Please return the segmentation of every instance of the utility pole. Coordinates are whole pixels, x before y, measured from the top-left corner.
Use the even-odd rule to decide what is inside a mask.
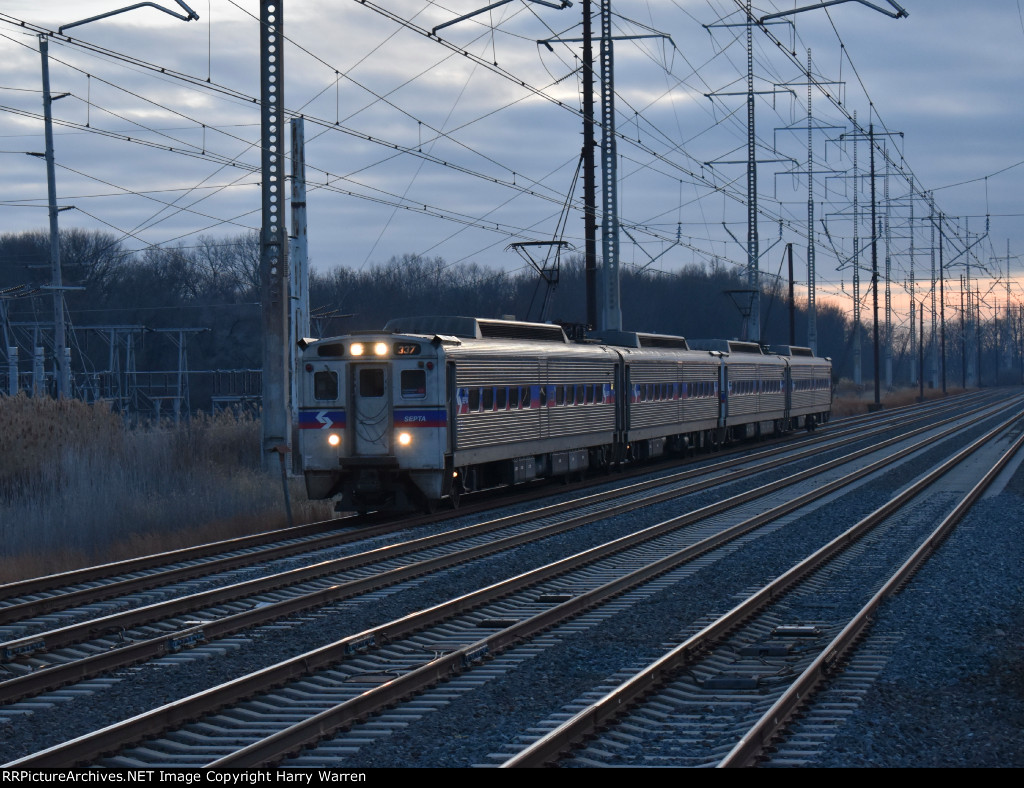
[[[835,173],[832,169],[814,170],[814,149],[813,142],[814,132],[830,129],[840,129],[844,127],[815,124],[813,113],[813,87],[839,83],[833,83],[814,79],[812,68],[812,51],[808,47],[807,54],[806,83],[789,82],[791,86],[805,84],[807,92],[807,123],[805,127],[790,125],[782,128],[791,131],[804,130],[807,134],[807,220],[808,234],[807,259],[807,345],[816,356],[818,351],[816,295],[816,244],[814,238],[815,212],[814,199],[814,177],[818,172]]]
[[[941,310],[940,322],[941,368],[942,390],[944,397],[947,393],[946,356],[945,325],[944,269],[943,260],[943,232],[941,224],[942,218],[940,214],[939,221],[939,274]]]
[[[866,135],[860,131],[854,114],[854,131],[842,136],[854,139],[854,195],[853,200],[854,222],[854,323],[857,331],[854,348],[855,382],[859,383],[860,365],[860,346],[859,337],[860,317],[859,236],[859,214],[857,154],[857,139],[865,135],[869,142],[870,168],[869,172],[870,186],[871,256],[873,319],[874,409],[881,408],[880,397],[881,371],[880,356],[879,285],[878,247],[879,223],[877,215],[876,176],[876,134],[872,122]],[[891,316],[890,287],[889,281],[890,263],[888,237],[888,220],[886,220],[886,336],[888,332]],[[891,383],[891,355],[887,351],[888,377]],[[888,181],[886,180],[885,193],[888,211]],[[884,132],[883,137],[902,132]]]
[[[789,315],[789,343],[791,346],[796,344],[795,324],[795,300],[794,283],[793,260],[793,244],[788,242],[787,248],[789,287],[789,303],[788,307]]]
[[[299,387],[299,340],[309,336],[308,234],[307,229],[304,122],[302,117],[291,119],[291,150],[292,182],[291,195],[292,233],[289,238],[290,305],[289,322],[290,330],[288,347],[289,361],[291,437],[293,446],[297,442]],[[293,463],[298,464],[298,456],[296,452],[293,456]],[[297,467],[293,467],[294,472],[302,471]]]
[[[290,417],[288,375],[288,338],[289,282],[284,208],[285,180],[283,148],[284,134],[284,71],[283,0],[260,0],[261,147],[262,193],[262,215],[260,269],[263,337],[262,394],[262,457],[264,470],[273,470],[278,461],[271,455],[287,451],[290,435]]]
[[[966,385],[973,385],[975,381],[975,366],[973,356],[973,351],[968,352],[966,348],[973,347],[975,334],[974,325],[974,310],[972,302],[972,291],[969,260],[965,265],[966,309],[966,327],[963,341],[965,346]]]
[[[619,272],[619,234],[616,136],[614,110],[614,66],[611,0],[599,0],[600,32],[599,62],[601,86],[602,230],[602,266],[597,265],[596,179],[594,127],[592,25],[591,0],[583,0],[583,39],[554,38],[537,41],[550,48],[550,42],[583,41],[582,90],[584,140],[582,154],[584,181],[585,256],[587,325],[605,335],[622,330]],[[561,9],[572,4],[562,0]],[[499,5],[510,0],[499,0]],[[560,7],[544,2],[552,7]]]
[[[747,204],[747,287],[752,294],[749,308],[748,332],[746,339],[759,343],[763,340],[760,311],[759,260],[760,256],[758,226],[757,163],[755,112],[755,98],[758,92],[754,90],[753,51],[753,27],[755,23],[752,8],[752,0],[747,0],[745,8],[745,19],[741,26],[745,28],[747,61],[747,88],[745,92],[747,115],[747,156],[746,160]],[[729,24],[705,25],[709,29],[713,27],[734,27],[739,25]],[[763,26],[764,18],[756,24]],[[735,161],[718,163],[741,163]],[[715,162],[704,162],[710,166]]]
[[[1002,323],[998,336],[999,354],[1001,358],[1001,368],[1006,378],[1012,368],[1012,324],[1013,320],[1011,312],[1012,295],[1011,290],[1011,272],[1010,268],[1011,260],[1009,239],[1007,239],[1007,248],[1005,258],[992,258],[1001,275],[1001,267],[997,264],[1004,260],[1006,261],[1006,274],[1005,278],[1006,300],[1005,319]]]
[[[884,233],[885,251],[884,276],[885,280],[884,303],[885,316],[883,337],[885,369],[885,380],[887,390],[891,390],[893,383],[892,330],[891,273],[891,236],[890,213],[889,170],[889,158],[886,145],[883,150],[885,154],[885,167],[883,200],[885,205],[883,235]]]
[[[807,219],[808,236],[807,271],[808,302],[807,307],[807,342],[813,354],[817,356],[816,299],[816,268],[814,234],[814,204],[812,126],[812,60],[811,49],[807,48],[807,105],[808,127],[807,132],[808,176],[808,196]]]
[[[50,246],[51,286],[53,293],[55,384],[55,392],[58,399],[70,396],[70,374],[66,349],[66,332],[64,316],[64,301],[59,239],[58,217],[59,209],[57,205],[51,105],[54,99],[51,94],[48,60],[48,34],[39,34],[39,47],[42,64],[42,76],[44,115],[45,157],[47,177]],[[68,95],[63,93],[59,98]]]
[[[975,288],[975,304],[976,318],[975,322],[977,338],[977,374],[978,388],[982,388],[982,335],[981,312],[981,306],[980,287],[976,281]]]
[[[59,209],[57,205],[52,120],[52,102],[70,94],[64,93],[52,97],[50,87],[48,47],[49,33],[38,34],[42,71],[44,116],[45,158],[47,170],[50,246],[51,284],[48,288],[53,290],[54,332],[54,351],[56,375],[56,398],[66,398],[71,394],[69,352],[66,344],[66,329],[64,315],[64,291],[60,255],[58,219]],[[162,7],[152,2],[140,3],[63,25],[58,30],[59,34],[71,28],[109,17],[144,6],[152,7],[184,21],[198,20],[199,16],[181,0],[174,0],[187,13],[183,15]]]
[[[760,17],[757,24],[763,27],[768,20],[774,19],[848,2],[858,2],[894,19],[904,18],[910,14],[894,0],[886,0],[893,10],[887,10],[868,0],[825,0],[825,1],[787,11],[777,12]],[[809,236],[808,270],[809,286],[809,339],[812,335],[811,328],[814,302],[813,223],[813,190],[809,182],[808,232]],[[748,146],[752,144],[753,135],[752,68],[749,23],[752,19],[750,0],[747,4],[748,34],[748,127],[749,131]],[[855,366],[855,382],[860,385],[859,298],[859,272],[855,264],[855,334],[854,338]],[[808,127],[810,127],[811,105],[810,93],[811,71],[810,51],[808,51]],[[754,155],[750,154],[750,163],[748,173],[748,190],[750,174],[754,168]],[[808,149],[808,167],[810,180],[811,159],[809,138]],[[754,205],[754,241],[756,245],[756,205]],[[750,266],[750,251],[748,247],[748,270]],[[812,334],[816,342],[816,326]],[[855,241],[855,260],[857,255],[857,246]],[[857,218],[855,207],[854,220],[856,224]],[[853,122],[856,127],[856,114]],[[756,299],[760,293],[755,293]],[[754,265],[757,259],[755,254]]]
[[[938,357],[939,348],[937,342],[937,302],[936,253],[937,249],[936,240],[936,220],[934,200],[934,194],[929,194],[930,223],[931,233],[931,324],[930,337],[931,345],[929,379],[930,386],[933,388],[937,385],[939,368]]]
[[[975,309],[972,300],[974,296],[971,286],[969,256],[972,249],[987,237],[987,231],[983,234],[974,236],[973,240],[968,228],[965,240],[954,234],[953,238],[964,246],[951,260],[945,262],[944,255],[946,240],[945,230],[946,218],[941,212],[936,215],[933,207],[933,233],[936,229],[938,233],[939,276],[940,292],[942,296],[941,321],[944,334],[944,315],[945,311],[944,290],[945,268],[953,266],[961,256],[966,256],[968,260],[965,264],[966,274],[964,278],[964,287],[967,301],[962,310],[964,325],[965,362],[963,366],[962,376],[965,386],[973,385],[975,368],[974,355],[976,344],[974,338]],[[942,354],[943,376],[945,379],[945,349],[943,341]]]
[[[915,371],[914,351],[915,347],[915,334],[914,329],[915,325],[913,305],[916,303],[915,282],[914,206],[914,197],[913,186],[911,186],[909,205],[909,225],[910,229],[909,246],[909,292],[911,305],[910,316],[910,329],[911,383],[917,382],[918,378],[923,379],[923,363],[919,364]],[[923,317],[922,315],[921,332],[917,335],[918,343],[923,349]],[[922,363],[924,357],[918,354]]]
[[[853,294],[853,347],[854,383],[858,386],[862,385],[861,303],[860,292],[860,246],[859,229],[860,219],[859,206],[858,135],[857,111],[853,116],[854,131],[853,170],[853,183],[854,187],[853,200],[853,278],[852,282]]]
[[[919,387],[919,401],[924,402],[924,378],[921,374],[918,379]],[[923,336],[924,314],[924,301],[922,300],[920,304],[920,331]],[[924,352],[923,343],[919,345],[919,362],[923,370],[923,354]],[[911,324],[913,324],[913,303],[912,301],[911,314]]]
[[[881,408],[880,397],[879,323],[878,296],[877,220],[876,211],[875,160],[875,150],[873,122],[869,127],[870,153],[870,183],[871,205],[872,238],[871,245],[872,271],[873,307],[873,350],[874,372],[874,405],[876,409]]]
[[[964,276],[960,274],[960,291],[961,329],[961,388],[966,389],[967,385],[966,376],[966,351],[967,345],[966,322],[966,312],[964,294]]]
[[[747,75],[747,128],[748,132],[747,147],[748,161],[747,168],[747,190],[748,194],[747,209],[748,228],[747,241],[748,265],[747,274],[749,287],[754,291],[751,306],[750,329],[753,340],[760,343],[762,336],[760,312],[759,259],[759,243],[757,223],[757,171],[755,121],[755,104],[753,62],[753,44],[752,33],[753,27],[752,0],[747,0],[746,11]]]
[[[617,158],[614,109],[614,69],[611,0],[600,0],[600,23],[601,27],[600,60],[602,138],[601,152],[602,160],[602,203],[603,215],[602,254],[603,258],[599,276],[600,292],[598,327],[600,331],[622,331],[619,273],[619,242],[617,176]]]
[[[551,49],[551,42],[583,42],[582,81],[583,147],[581,152],[584,186],[585,284],[586,290],[586,323],[589,328],[604,332],[621,330],[622,321],[619,297],[619,260],[617,176],[617,156],[615,152],[613,65],[610,0],[600,0],[600,60],[602,116],[602,205],[604,212],[602,231],[602,266],[597,265],[597,216],[595,151],[594,70],[591,0],[582,0],[582,39],[564,38],[542,39],[537,42]],[[554,8],[567,8],[571,3],[563,0],[560,7],[548,2],[541,3]],[[642,38],[648,36],[631,36],[628,38]],[[615,211],[609,218],[608,209]],[[499,0],[499,5],[510,0]]]
[[[591,0],[583,0],[582,8],[583,20],[583,63],[582,67],[583,141],[584,213],[586,309],[586,324],[591,330],[597,327],[597,229],[596,180],[594,124],[594,87]]]

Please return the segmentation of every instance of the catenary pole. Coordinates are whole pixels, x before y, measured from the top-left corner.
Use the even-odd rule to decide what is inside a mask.
[[[284,205],[285,183],[284,158],[284,71],[283,0],[261,0],[260,7],[261,149],[262,189],[262,213],[260,270],[263,337],[262,397],[262,457],[264,470],[272,471],[282,461],[278,455],[288,450],[290,419],[288,380],[288,337],[289,283]]]
[[[45,157],[47,176],[49,227],[49,250],[51,273],[51,287],[53,291],[55,386],[55,394],[58,399],[69,396],[70,378],[66,348],[66,331],[64,315],[64,294],[60,250],[54,152],[52,121],[52,97],[50,83],[48,49],[48,34],[39,34],[39,50],[41,55],[44,114]]]

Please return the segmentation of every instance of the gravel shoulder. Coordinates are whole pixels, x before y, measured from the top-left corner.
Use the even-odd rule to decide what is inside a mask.
[[[872,632],[902,634],[902,643],[857,710],[850,717],[817,765],[825,767],[1024,767],[1024,468],[1022,464],[1000,494],[981,500],[903,591],[883,605]]]

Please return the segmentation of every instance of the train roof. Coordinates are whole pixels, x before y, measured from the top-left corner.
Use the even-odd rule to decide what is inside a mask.
[[[721,339],[698,339],[689,341],[690,347],[698,350],[715,351],[728,354],[745,354],[764,355],[761,346],[756,342]]]
[[[602,343],[619,347],[636,348],[667,348],[687,350],[691,349],[685,337],[679,336],[639,332],[620,331],[608,331],[590,334],[590,337]]]
[[[795,356],[810,357],[815,357],[811,348],[791,345],[772,345],[770,348],[771,352],[777,355],[793,357]]]
[[[553,324],[494,319],[476,318],[460,316],[419,316],[406,318],[395,318],[385,324],[384,331],[389,333],[450,336],[468,339],[485,339],[539,341],[568,344],[568,340],[561,326]]]

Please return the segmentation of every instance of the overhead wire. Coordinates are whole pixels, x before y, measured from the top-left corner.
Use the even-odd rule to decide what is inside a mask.
[[[708,184],[707,179],[701,178],[693,178],[691,182],[694,186],[695,189],[702,187],[710,189],[713,191],[717,191],[721,189],[723,194],[726,194],[725,189],[730,188],[727,186],[723,187],[719,184],[720,185]],[[648,121],[647,117],[641,113],[639,109],[636,112],[636,116],[642,119],[645,125]],[[734,192],[731,196],[738,201],[743,201],[738,192]],[[665,172],[661,174],[665,177],[671,177],[675,180],[679,180],[676,178],[669,172]],[[403,155],[409,151],[403,151],[401,153],[397,153],[394,155]],[[637,160],[637,167],[642,166],[639,160]],[[398,198],[400,195],[391,195]],[[448,166],[446,162],[443,166]],[[693,176],[693,173],[689,173],[689,175]],[[949,188],[948,186],[941,188]],[[507,186],[509,184],[502,184]],[[654,161],[660,160],[659,158]],[[153,147],[159,147],[158,145]],[[422,161],[420,165],[422,167]],[[1012,165],[1013,167],[1018,165]],[[359,196],[358,194],[354,196]],[[781,203],[778,204],[781,206]],[[852,66],[852,60],[851,63]],[[397,151],[397,145],[396,148]]]

